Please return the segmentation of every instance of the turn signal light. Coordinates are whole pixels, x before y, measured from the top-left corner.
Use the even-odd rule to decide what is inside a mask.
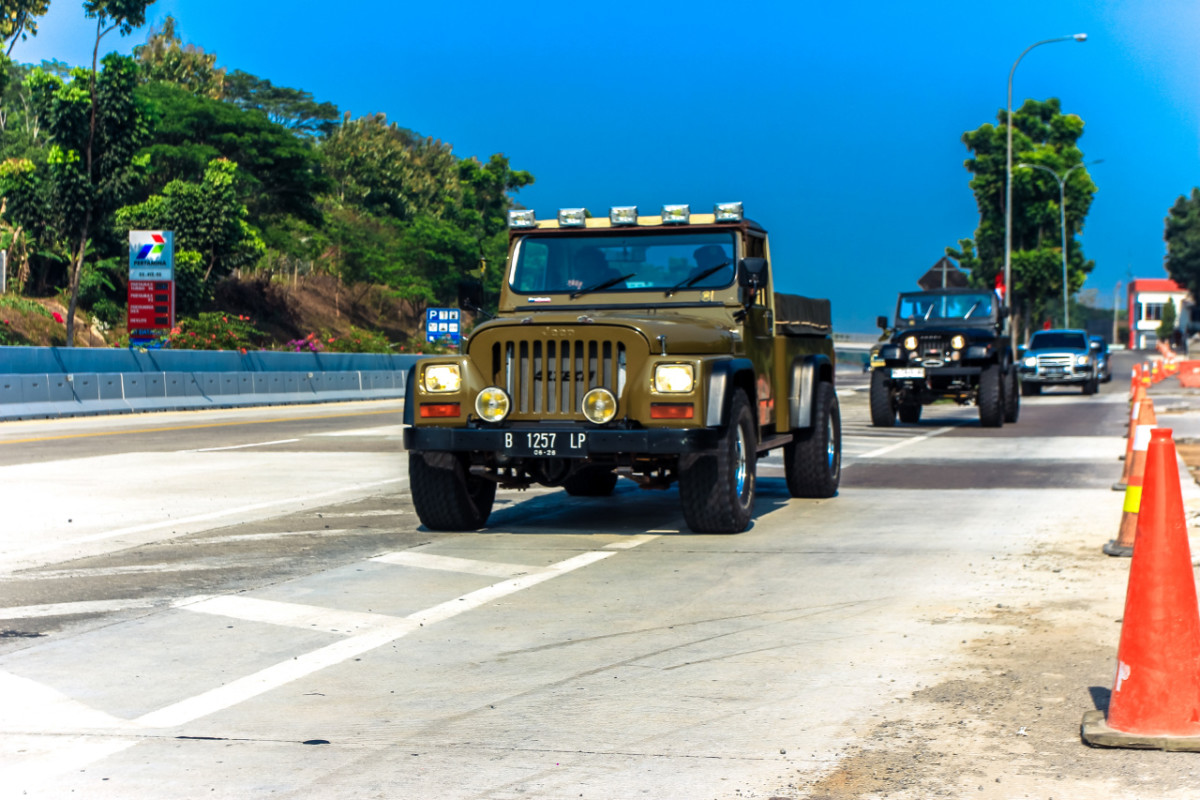
[[[650,416],[653,419],[692,419],[694,416],[694,408],[692,403],[651,403]]]
[[[420,416],[423,418],[434,418],[457,417],[461,415],[461,403],[445,403],[441,404],[427,403],[420,404]]]

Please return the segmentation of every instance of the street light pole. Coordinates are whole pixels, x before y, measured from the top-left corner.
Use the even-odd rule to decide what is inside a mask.
[[[1083,42],[1087,40],[1087,33],[1081,33],[1037,42],[1025,49],[1013,64],[1008,78],[1007,93],[1007,116],[1005,121],[1007,137],[1005,217],[1005,262],[1004,266],[1005,288],[1005,303],[1012,305],[1011,284],[1012,174],[1012,83],[1016,68],[1025,55],[1038,46],[1055,42],[1072,41]],[[1010,338],[1015,348],[1015,330],[1010,327]]]
[[[1019,167],[1026,167],[1039,169],[1045,171],[1055,178],[1060,190],[1060,219],[1061,241],[1062,277],[1063,285],[1063,308],[1064,312],[1063,323],[1063,328],[1069,328],[1067,260],[1067,252],[1065,218],[1065,184],[1071,172],[1087,165],[1082,163],[1073,166],[1060,176],[1059,174],[1049,168],[1042,165],[1023,163],[1018,164]],[[1102,163],[1103,159],[1098,159],[1088,164]]]

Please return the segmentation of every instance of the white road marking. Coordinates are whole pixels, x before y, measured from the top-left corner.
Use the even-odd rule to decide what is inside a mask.
[[[506,596],[526,589],[614,555],[616,551],[590,551],[554,564],[538,572],[514,578],[491,585],[360,634],[346,638],[259,671],[212,690],[144,715],[134,721],[141,727],[164,728],[176,727],[238,704],[325,668],[332,666],[401,638],[419,627],[447,620]]]
[[[161,602],[151,598],[132,598],[97,601],[81,601],[0,608],[0,619],[26,619],[59,616],[106,613],[128,609],[153,607]]]
[[[513,577],[540,571],[537,567],[522,565],[483,561],[411,551],[402,551],[385,554],[369,560],[395,565],[496,577]]]
[[[176,564],[161,564],[133,565],[117,567],[51,570],[23,573],[16,576],[10,576],[9,580],[40,580],[83,579],[124,575],[153,573],[199,572],[228,568],[228,564],[213,565],[178,563]]]
[[[385,426],[341,431],[325,432],[310,434],[311,436],[334,437],[370,437],[393,436],[402,436],[403,425],[396,425],[394,426]]]
[[[348,635],[371,629],[394,626],[403,618],[367,612],[346,611],[309,605],[274,601],[239,595],[228,595],[185,601],[176,605],[189,611],[227,617],[250,622],[258,622],[305,629],[317,629],[332,633]]]
[[[378,509],[376,510],[370,510],[353,512],[325,511],[314,514],[320,518],[367,517],[396,516],[406,513],[403,509],[390,510],[386,509]]]
[[[264,442],[244,444],[229,446],[205,448],[177,451],[181,453],[191,453],[210,452],[230,450],[273,445],[277,444],[292,443],[300,441],[300,439],[292,438],[294,439],[279,440]]]
[[[205,522],[279,506],[307,503],[320,498],[396,483],[406,483],[408,479],[404,477],[364,483],[337,489],[268,501],[174,519],[169,519],[97,533],[70,540],[46,542],[40,545],[5,554],[6,558],[19,559],[48,551],[68,548],[82,544],[116,538],[172,526],[180,526],[198,522]]]
[[[252,541],[262,541],[293,536],[339,536],[347,533],[352,529],[315,529],[311,530],[305,530],[252,534],[237,534],[204,538],[195,540],[199,543],[209,544],[214,543],[226,543]],[[393,531],[363,529],[353,529],[358,534],[389,534]]]
[[[98,711],[51,688],[35,681],[5,672],[0,672],[0,704],[5,709],[0,718],[0,725],[4,730],[32,732],[73,731],[97,729],[130,728],[129,721]]]
[[[906,438],[898,442],[869,452],[857,455],[857,458],[872,458],[880,456],[902,447],[930,439],[955,429],[956,426],[948,426],[940,428],[919,436]]]

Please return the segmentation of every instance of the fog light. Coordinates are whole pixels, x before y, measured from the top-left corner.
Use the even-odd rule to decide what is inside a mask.
[[[504,420],[511,410],[510,398],[502,388],[496,387],[487,387],[476,396],[475,406],[476,412],[480,418],[490,422],[498,422]]]
[[[617,411],[617,401],[613,394],[607,389],[598,387],[591,390],[585,394],[582,403],[582,412],[589,421],[598,424],[603,424],[613,419]]]

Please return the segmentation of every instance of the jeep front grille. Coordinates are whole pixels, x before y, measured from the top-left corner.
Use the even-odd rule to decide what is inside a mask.
[[[626,380],[627,366],[627,348],[623,342],[591,339],[557,339],[526,341],[497,341],[491,346],[492,373],[512,397],[514,414],[535,415],[539,417],[580,417],[583,395],[594,387],[608,388],[620,401]]]
[[[923,358],[932,356],[936,358],[940,358],[945,359],[950,349],[950,341],[949,337],[938,334],[923,334],[918,336],[918,345],[917,354]]]

